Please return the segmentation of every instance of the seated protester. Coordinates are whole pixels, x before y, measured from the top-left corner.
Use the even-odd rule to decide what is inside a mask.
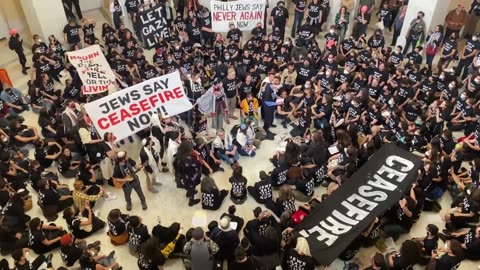
[[[110,238],[110,242],[115,246],[120,245],[127,243],[129,238],[128,225],[128,220],[129,216],[121,213],[120,209],[112,209],[109,213],[107,219],[107,224],[109,230],[107,234]]]
[[[181,255],[183,252],[183,247],[186,241],[185,235],[180,233],[181,227],[180,223],[174,221],[169,227],[165,227],[158,223],[152,230],[152,237],[157,239],[161,245],[165,245],[166,246],[171,243],[175,241],[175,246],[171,253]]]
[[[251,157],[255,156],[256,152],[255,151],[256,147],[252,144],[252,140],[255,138],[250,138],[248,134],[247,133],[247,125],[242,123],[236,132],[236,135],[233,141],[234,145],[238,148],[236,148],[239,155],[244,156],[249,156]],[[234,128],[231,132],[235,132]]]
[[[101,198],[105,198],[107,200],[111,200],[117,198],[109,193],[105,192],[102,186],[92,185],[87,186],[80,180],[75,180],[74,185],[74,190],[72,195],[74,200],[74,205],[79,208],[83,207],[88,202],[92,208],[95,206],[95,202]]]
[[[201,114],[197,114],[195,117],[193,125],[193,130],[192,137],[194,138],[199,137],[203,137],[207,139],[210,139],[215,138],[216,134],[215,136],[216,130],[214,129],[209,129],[208,124],[208,119],[205,115]]]
[[[30,172],[29,170],[30,175],[30,179],[31,185],[34,190],[38,192],[39,188],[38,185],[40,180],[44,178],[54,180],[52,181],[58,182],[58,176],[56,173],[44,168],[40,165],[38,161],[34,160],[33,159],[30,163]]]
[[[142,221],[141,217],[137,216],[131,216],[129,217],[128,218],[128,225],[129,237],[128,244],[131,254],[136,254],[139,250],[141,245],[151,238],[146,225],[142,223]]]
[[[449,270],[458,269],[464,257],[464,251],[460,242],[454,239],[446,241],[444,247],[439,249],[439,251],[443,251],[444,253],[440,258],[436,250],[431,253],[431,259],[428,264],[426,269],[439,270],[445,269]]]
[[[86,241],[77,239],[71,234],[67,233],[61,237],[61,246],[60,255],[63,261],[66,266],[71,267],[79,260],[82,255],[84,251],[95,254],[98,254],[100,247],[100,241],[95,241],[94,243],[86,245]],[[103,256],[97,255],[96,261],[98,260]]]
[[[84,207],[78,208],[74,206],[67,208],[63,211],[63,217],[72,235],[79,239],[83,239],[91,235],[105,227],[105,222],[96,217],[91,209],[89,204],[85,203]]]
[[[202,204],[202,208],[210,210],[218,210],[221,205],[224,199],[228,194],[228,190],[219,190],[214,180],[210,176],[206,176],[201,180]]]
[[[51,110],[47,110],[46,108],[42,108],[39,112],[38,124],[41,128],[41,132],[44,137],[46,138],[53,139],[57,139],[57,135],[56,132],[58,124],[56,120],[55,112]]]
[[[72,178],[76,176],[78,176],[80,167],[81,161],[77,160],[73,160],[70,148],[68,146],[64,146],[62,150],[61,154],[58,159],[58,163],[57,168],[59,173],[65,178]],[[81,171],[82,174],[85,171]]]
[[[103,258],[107,260],[102,260],[102,264],[99,260],[95,260],[99,258],[99,257],[94,256],[97,254],[86,251],[85,250],[79,260],[80,268],[83,270],[93,270],[100,269],[104,270],[109,269],[121,269],[121,268],[117,262],[116,263],[113,257],[113,253],[111,253],[105,258]],[[110,264],[106,264],[107,261]]]
[[[231,205],[228,209],[228,213],[223,213],[220,218],[221,219],[225,217],[228,217],[230,220],[230,224],[234,227],[237,232],[237,234],[240,232],[243,227],[244,223],[244,219],[236,215],[235,216],[236,209],[235,205]]]
[[[23,95],[21,91],[8,85],[4,83],[4,89],[0,94],[0,99],[8,106],[11,111],[12,109],[15,113],[19,114],[26,110],[29,110],[28,104],[31,102]]]
[[[312,112],[311,107],[305,107],[302,111],[298,121],[299,125],[293,125],[293,129],[289,132],[292,137],[296,137],[299,136],[305,138],[309,135],[310,127],[312,119]]]
[[[315,263],[310,252],[309,244],[305,238],[299,237],[296,241],[296,247],[288,249],[284,255],[282,265],[282,269],[289,270],[299,269],[298,266],[302,264],[302,270],[315,270]]]
[[[29,197],[31,203],[31,198],[28,191],[23,189],[21,189],[15,193],[11,195],[6,203],[0,206],[2,208],[0,212],[5,218],[5,224],[13,230],[18,232],[26,230],[26,225],[30,221],[31,217],[25,214],[26,208],[26,201]]]
[[[51,166],[55,160],[59,159],[58,158],[62,153],[62,149],[60,145],[56,142],[48,142],[42,139],[40,139],[34,142],[35,148],[35,155],[34,153],[35,158],[40,164],[42,167],[47,168]]]
[[[247,189],[248,193],[254,198],[257,203],[264,204],[273,198],[272,191],[273,193],[272,186],[272,181],[270,176],[265,173],[265,171],[260,171],[259,175],[260,181],[256,182],[253,186],[248,186]]]
[[[195,139],[195,143],[194,150],[199,153],[199,155],[202,159],[203,162],[202,173],[206,175],[219,171],[223,171],[225,170],[218,165],[221,164],[221,160],[217,159],[214,154],[213,150],[211,147],[211,143],[207,143],[204,138],[198,137]]]
[[[38,133],[36,128],[32,126],[22,125],[19,119],[14,119],[9,122],[9,127],[10,131],[9,135],[11,140],[16,147],[22,148],[38,140]]]
[[[242,175],[243,169],[241,166],[236,166],[233,170],[232,176],[229,178],[229,182],[233,185],[232,186],[230,193],[230,197],[232,201],[236,204],[243,204],[247,198],[247,179]]]
[[[229,263],[228,268],[228,269],[233,270],[255,270],[257,269],[255,260],[251,257],[247,256],[247,252],[246,251],[242,246],[239,246],[235,249],[234,254],[235,260]]]
[[[307,202],[311,200],[314,194],[315,180],[314,175],[311,175],[309,170],[299,168],[299,172],[297,176],[293,179],[289,177],[290,179],[288,182],[292,190],[295,199],[301,202]]]
[[[370,262],[370,266],[366,268],[363,269],[365,270],[386,270],[387,268],[387,266],[385,260],[385,256],[382,254],[378,252],[375,253],[375,254],[371,256]]]
[[[428,224],[426,228],[426,233],[428,234],[424,237],[423,237],[416,238],[412,239],[419,243],[422,248],[422,249],[424,256],[428,257],[432,256],[432,252],[436,251],[438,247],[438,242],[439,238],[438,233],[439,229],[436,225],[432,224]]]
[[[392,207],[385,215],[382,219],[382,223],[383,225],[382,229],[388,237],[392,237],[396,241],[400,236],[402,234],[408,233],[412,227],[415,221],[415,218],[417,202],[409,196],[404,196],[404,198],[400,200],[398,206]]]
[[[265,205],[268,209],[269,209],[279,217],[286,211],[290,211],[288,212],[293,213],[296,211],[295,202],[295,198],[293,192],[293,191],[290,186],[286,185],[284,185],[280,187],[279,197],[274,200],[267,201]]]
[[[48,221],[56,220],[58,216],[57,214],[66,208],[71,206],[73,203],[73,197],[70,195],[71,193],[67,186],[61,185],[52,180],[48,180],[44,178],[38,182],[38,203],[42,210],[43,214]]]
[[[218,159],[224,160],[226,163],[232,167],[236,164],[239,158],[239,155],[236,144],[235,146],[232,137],[222,129],[217,130],[217,135],[214,140],[212,144],[215,155]]]
[[[412,269],[415,264],[419,263],[422,257],[422,252],[420,246],[415,241],[411,240],[407,240],[403,242],[399,252],[392,252],[386,255],[388,269],[397,270],[408,269]]]
[[[230,223],[230,219],[227,217],[223,217],[218,224],[218,226],[211,230],[209,237],[219,246],[219,251],[215,254],[214,258],[220,262],[218,263],[223,263],[224,260],[233,261],[234,257],[233,254],[236,247],[240,244],[240,240],[236,231],[232,229],[232,227]]]
[[[67,233],[59,226],[55,226],[54,224],[48,225],[44,224],[39,218],[34,218],[29,222],[28,239],[28,247],[38,254],[42,254],[50,252],[56,248],[60,247],[61,236]]]
[[[283,185],[287,183],[287,178],[288,166],[284,164],[279,164],[279,167],[275,168],[270,174],[272,186],[274,188],[278,188]]]
[[[219,249],[218,245],[207,236],[201,227],[196,228],[191,230],[191,236],[189,241],[184,245],[183,252],[186,258],[188,259],[192,266],[199,265],[202,270],[204,266],[206,269],[212,269],[216,261],[211,257],[217,253]],[[203,254],[211,254],[210,256],[206,256]],[[187,235],[189,234],[187,231]]]
[[[254,243],[252,242],[254,245],[256,253],[255,255],[255,259],[257,262],[257,266],[261,269],[273,269],[281,265],[280,249],[281,237],[281,233],[278,227],[269,226],[264,229],[264,233],[256,236],[258,240]]]
[[[241,101],[241,105],[240,114],[241,123],[246,123],[247,120],[252,120],[255,124],[255,126],[258,126],[258,122],[259,116],[258,117],[259,104],[258,99],[254,97],[252,93],[250,92],[251,93],[247,93],[245,98]]]
[[[22,249],[18,249],[14,251],[11,255],[14,261],[14,263],[15,269],[20,270],[27,270],[42,269],[46,266],[49,269],[54,269],[51,262],[53,254],[49,254],[48,256],[42,255],[44,254],[39,255],[36,259],[31,262],[31,261],[27,259],[28,255],[28,248],[24,248]]]
[[[446,225],[447,230],[455,230],[468,227],[468,223],[474,223],[478,215],[480,199],[480,189],[475,188],[471,190],[471,192],[466,194],[462,199],[456,202],[452,202],[452,208],[455,208],[455,212],[446,214],[444,218]]]
[[[137,265],[140,270],[152,270],[163,269],[163,266],[166,260],[162,252],[163,250],[160,243],[157,238],[153,238],[155,237],[149,239],[139,247]]]

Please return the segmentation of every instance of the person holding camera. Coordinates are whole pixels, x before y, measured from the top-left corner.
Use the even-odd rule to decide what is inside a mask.
[[[202,228],[198,227],[192,230],[192,239],[185,244],[183,251],[189,266],[190,270],[196,270],[213,269],[215,261],[213,256],[219,251],[219,246],[206,235]]]

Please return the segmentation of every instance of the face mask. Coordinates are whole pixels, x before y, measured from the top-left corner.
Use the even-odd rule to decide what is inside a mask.
[[[462,100],[465,100],[466,98],[466,94],[461,94],[460,96]]]
[[[326,72],[326,75],[329,76],[331,75],[331,72]]]
[[[330,63],[334,62],[332,61],[334,60],[329,58],[328,61]]]
[[[478,83],[476,84],[480,83],[480,80],[476,78],[474,79],[475,83]]]
[[[168,59],[167,61],[169,64],[172,63],[173,60],[172,59]]]
[[[42,42],[42,39],[37,39],[37,42],[40,43]]]
[[[402,52],[400,50],[396,50],[396,54],[400,54]]]
[[[2,138],[2,142],[5,143],[9,142],[8,141],[8,136],[7,138],[6,136]]]
[[[291,43],[289,42],[285,42],[286,45],[289,45]]]
[[[445,76],[444,75],[440,75],[439,78],[440,80],[444,80],[445,78]]]
[[[349,74],[349,71],[345,70],[344,69],[344,74]]]
[[[332,29],[330,31],[331,34],[334,34],[335,31]]]
[[[444,248],[447,252],[449,250],[448,247],[448,243],[446,243],[444,244]]]
[[[308,89],[308,87],[309,89],[311,85],[309,84],[305,84],[304,87]]]
[[[225,59],[228,60],[230,59],[230,56],[226,55],[228,56],[225,56]]]
[[[477,41],[479,39],[475,36],[473,37],[472,38],[473,41]]]
[[[178,50],[180,49],[180,46],[175,46],[175,49]]]
[[[388,103],[389,107],[390,106],[396,105],[395,104],[394,100],[389,100]]]
[[[449,84],[449,89],[454,89],[455,87],[455,85],[453,84]]]
[[[421,125],[421,122],[419,120],[415,120],[415,124],[417,125]]]

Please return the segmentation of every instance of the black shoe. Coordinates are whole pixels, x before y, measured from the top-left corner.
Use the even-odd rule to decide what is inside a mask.
[[[46,260],[47,264],[50,264],[52,260],[53,254],[54,253],[50,254],[46,256]]]
[[[148,207],[146,203],[147,202],[143,202],[142,204],[142,208],[143,210],[147,210]]]
[[[187,204],[191,207],[199,203],[200,203],[200,199],[190,199],[189,203]]]
[[[287,125],[286,122],[282,122],[281,124],[284,129],[287,129]]]
[[[28,70],[31,68],[27,66],[23,69]]]
[[[276,128],[277,126],[273,124],[271,124],[271,127]]]
[[[450,236],[447,235],[442,233],[439,233],[437,234],[440,239],[444,242],[445,242],[450,239]]]
[[[29,74],[27,72],[24,68],[22,71],[22,74],[27,75]]]
[[[127,211],[131,211],[132,209],[132,205],[131,204],[127,204],[126,209]]]

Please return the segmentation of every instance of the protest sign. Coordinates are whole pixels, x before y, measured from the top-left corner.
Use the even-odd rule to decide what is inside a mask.
[[[265,15],[265,1],[253,1],[250,0],[246,1],[235,1],[227,2],[211,1],[212,30],[215,32],[228,32],[230,23],[234,23],[241,31],[249,31],[256,27],[256,25],[259,21],[263,26]]]
[[[82,89],[83,94],[98,94],[107,91],[109,87],[115,80],[115,76],[98,44],[76,51],[67,52],[67,56],[70,62],[76,69],[83,84]]]
[[[95,126],[101,137],[107,132],[112,132],[118,140],[125,138],[151,125],[151,117],[156,113],[160,113],[164,117],[176,115],[191,109],[192,105],[188,99],[183,89],[179,73],[177,72],[158,77],[119,91],[95,101],[85,104],[84,108]]]
[[[145,48],[150,49],[154,47],[157,42],[157,38],[160,37],[164,38],[169,37],[168,24],[166,18],[165,7],[162,5],[158,5],[153,8],[142,11],[137,13],[137,21],[142,37]]]
[[[336,191],[329,196],[302,221],[295,229],[296,234],[307,239],[313,257],[320,265],[327,266],[331,264],[349,245],[354,240],[361,234],[376,217],[382,214],[399,202],[403,195],[410,187],[417,177],[417,171],[422,165],[420,158],[392,144],[386,144],[364,165]]]

